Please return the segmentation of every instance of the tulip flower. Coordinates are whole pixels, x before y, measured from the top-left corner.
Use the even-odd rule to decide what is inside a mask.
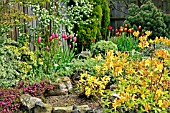
[[[71,45],[69,45],[69,48],[71,48]]]
[[[128,32],[131,33],[132,33],[132,29],[128,29]]]
[[[41,43],[41,37],[38,37],[37,42],[40,43]]]
[[[127,32],[127,28],[124,28],[124,32]]]
[[[65,38],[68,36],[66,34],[62,34],[62,38],[66,39]]]
[[[53,40],[55,38],[55,34],[53,32],[51,36],[52,38]]]
[[[102,36],[102,33],[98,34],[101,36]]]
[[[95,39],[94,38],[90,41],[93,43],[95,43]]]
[[[58,45],[61,45],[61,41],[60,42],[59,40]]]
[[[112,26],[110,26],[109,25],[108,30],[112,30]]]
[[[56,34],[56,38],[58,38],[58,34]]]
[[[142,28],[140,25],[138,28],[139,32]]]
[[[74,37],[73,41],[76,42],[77,41],[77,37]]]
[[[142,33],[141,36],[144,36],[144,33]]]
[[[87,44],[85,40],[83,44],[86,45]]]
[[[67,34],[64,39],[67,40],[68,40]]]
[[[49,39],[51,42],[53,38],[52,37],[51,35]]]
[[[74,38],[72,37],[74,36],[70,35],[70,39]]]
[[[46,46],[46,50],[49,50],[49,48],[50,47]]]
[[[123,28],[121,28],[120,27],[119,32],[123,32]]]

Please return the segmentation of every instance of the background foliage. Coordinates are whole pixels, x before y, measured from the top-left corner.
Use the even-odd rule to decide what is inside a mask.
[[[143,26],[142,32],[146,32],[144,31],[149,30],[153,32],[150,38],[153,39],[157,36],[165,36],[169,37],[169,25],[166,23],[168,22],[170,17],[165,14],[155,7],[153,3],[149,1],[145,4],[141,5],[141,7],[138,6],[134,4],[131,5],[128,10],[128,14],[129,14],[125,22],[126,25],[126,23],[130,26],[128,27],[132,27],[137,28],[137,26]]]

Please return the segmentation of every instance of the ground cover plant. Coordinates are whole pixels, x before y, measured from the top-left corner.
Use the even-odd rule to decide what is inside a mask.
[[[1,102],[0,100],[0,112],[3,113],[21,113],[25,111],[24,106],[23,107],[20,101],[19,98],[22,94],[28,94],[32,96],[38,97],[44,100],[45,102],[44,93],[45,91],[53,89],[54,87],[52,84],[51,86],[49,81],[41,81],[40,83],[36,83],[31,85],[29,85],[29,80],[25,80],[27,81],[22,81],[18,82],[17,86],[16,87],[12,87],[6,88],[5,89],[1,87],[0,90],[0,96],[1,94],[0,98]]]

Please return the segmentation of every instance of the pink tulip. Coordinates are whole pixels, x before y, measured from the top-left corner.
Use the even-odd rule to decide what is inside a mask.
[[[74,36],[70,35],[70,39],[74,38],[72,37]]]
[[[112,26],[108,26],[108,30],[112,30]]]
[[[70,48],[73,46],[69,45],[69,49]]]
[[[55,38],[55,34],[53,32],[52,35],[51,35],[53,39]]]
[[[46,50],[49,50],[49,48],[50,47],[46,46]]]
[[[53,38],[52,37],[51,35],[49,39],[51,42]]]
[[[68,40],[67,34],[66,37],[63,39]]]
[[[77,37],[74,37],[73,41],[76,42],[77,41]]]
[[[41,43],[41,37],[38,37],[37,42],[40,43]]]
[[[66,39],[65,38],[68,36],[66,34],[62,34],[62,38]]]
[[[60,42],[59,40],[58,45],[61,45],[61,41]]]
[[[58,38],[58,34],[56,34],[56,38]]]

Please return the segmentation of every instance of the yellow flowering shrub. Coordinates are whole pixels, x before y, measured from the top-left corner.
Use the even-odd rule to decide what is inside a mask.
[[[153,52],[151,52],[151,56],[147,58],[138,59],[134,59],[130,57],[127,53],[116,52],[114,55],[112,51],[107,52],[106,57],[104,64],[100,67],[106,67],[105,69],[111,71],[110,75],[114,76],[116,80],[116,84],[117,86],[114,90],[115,93],[119,95],[119,98],[117,98],[111,101],[112,105],[111,110],[112,108],[112,112],[118,113],[122,112],[130,112],[130,111],[142,113],[143,112],[158,112],[167,113],[170,106],[170,78],[169,74],[170,62],[170,56],[169,52],[165,49],[156,49],[158,50],[153,50]],[[166,38],[157,38],[154,40],[147,41],[147,37],[151,32],[146,32],[147,35],[139,38],[142,45],[138,44],[142,48],[150,47],[153,43],[169,44],[169,40],[165,37]]]
[[[107,67],[95,66],[96,74],[95,76],[92,76],[86,72],[81,74],[80,79],[78,83],[78,87],[79,87],[82,94],[88,96],[86,97],[93,96],[97,96],[95,97],[99,96],[103,95],[103,94],[105,91],[106,86],[110,80],[110,76],[106,76],[105,73],[105,71]],[[100,58],[100,54],[97,58],[96,56],[96,60],[98,60]]]

